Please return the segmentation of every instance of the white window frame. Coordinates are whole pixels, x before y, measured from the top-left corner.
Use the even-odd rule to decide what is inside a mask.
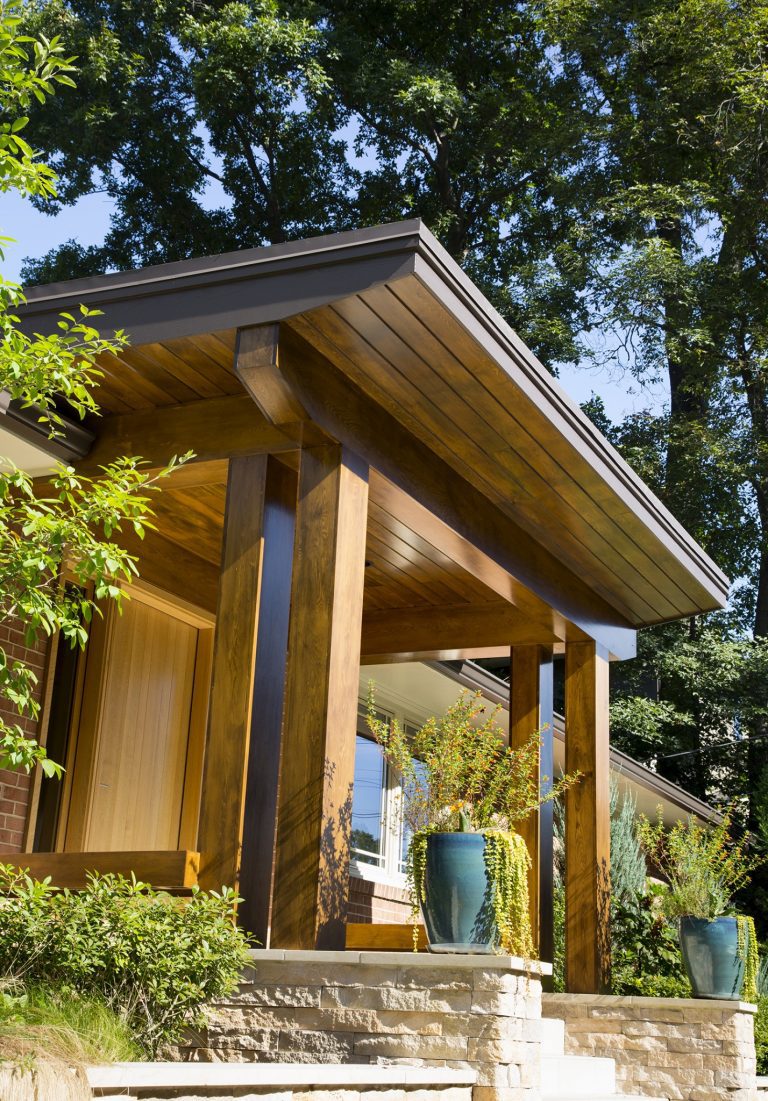
[[[403,822],[402,815],[402,788],[400,777],[388,763],[384,762],[385,769],[381,816],[381,854],[370,854],[379,857],[381,863],[373,864],[359,858],[354,849],[350,849],[350,875],[360,879],[403,888],[407,885],[402,859]],[[388,721],[396,719],[406,728],[419,728],[423,721],[415,718],[410,710],[406,712],[398,708],[380,706],[377,700],[376,710]],[[359,712],[357,734],[375,741],[368,729],[365,718],[368,703],[362,697],[359,702]]]

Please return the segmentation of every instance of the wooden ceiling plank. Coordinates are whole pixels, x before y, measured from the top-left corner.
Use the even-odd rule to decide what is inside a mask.
[[[290,328],[302,333],[359,385],[362,390],[418,438],[423,439],[429,448],[519,524],[525,523],[529,534],[538,526],[530,520],[531,512],[521,511],[517,518],[509,512],[509,491],[501,493],[497,484],[498,466],[476,448],[471,455],[458,455],[449,444],[463,438],[452,423],[440,415],[433,421],[421,393],[397,372],[362,335],[351,331],[341,317],[330,308],[299,318],[291,319]],[[634,619],[650,622],[658,618],[658,610],[627,584],[618,589],[607,582],[605,566],[589,548],[580,543],[562,527],[557,533],[556,546],[567,554],[569,567],[577,570],[592,589]],[[376,383],[376,374],[394,384],[400,378],[400,386],[394,391]],[[429,426],[409,411],[420,406],[431,422]],[[517,503],[530,496],[529,491],[520,489]],[[365,349],[368,365],[364,365],[361,345]]]
[[[207,560],[218,565],[221,559],[221,544],[223,529],[225,493],[220,492],[218,487],[203,487],[178,489],[171,483],[153,502],[157,529],[168,538],[186,547],[194,553]]]
[[[223,366],[207,354],[195,341],[199,338],[181,337],[164,343],[164,347],[195,367],[198,373],[203,375],[224,393],[237,393],[240,389],[240,384],[235,376],[232,362],[227,366]]]
[[[192,361],[187,361],[170,346],[158,343],[137,346],[139,350],[144,354],[152,357],[162,368],[195,391],[199,398],[210,398],[223,396],[225,392],[223,388],[210,380],[204,372],[198,369],[197,364]]]
[[[173,395],[165,388],[158,385],[142,367],[138,367],[131,362],[127,354],[122,354],[117,357],[110,357],[110,362],[109,374],[111,379],[119,379],[129,390],[145,399],[149,407],[160,407],[176,403]]]
[[[662,593],[670,593],[678,610],[682,606],[680,597],[690,599],[690,593],[670,572],[661,568],[651,552],[647,550],[647,529],[633,509],[624,507],[627,490],[626,486],[612,485],[598,475],[583,457],[584,441],[577,437],[567,438],[525,392],[518,391],[513,400],[509,373],[479,345],[450,311],[439,306],[431,292],[414,277],[406,288],[392,288],[392,294],[417,318],[425,319],[430,316],[437,318],[435,325],[424,324],[444,348],[450,348],[454,360],[465,365],[469,374],[506,412],[517,424],[522,448],[528,443],[535,453],[558,458],[560,468],[574,478],[575,484],[590,485],[587,500],[598,507],[622,535],[622,540],[632,544],[634,554],[641,555],[657,579]],[[643,537],[638,541],[637,534],[640,530]],[[519,416],[524,408],[526,417]]]
[[[585,517],[595,512],[594,503],[574,480],[541,449],[533,457],[523,454],[528,433],[522,425],[511,421],[508,413],[436,339],[427,325],[419,321],[417,332],[410,331],[413,347],[403,331],[415,326],[413,316],[386,287],[334,305],[335,309],[368,344],[373,344],[401,378],[409,381],[420,396],[414,408],[430,417],[430,428],[435,432],[434,409],[438,409],[449,417],[455,437],[471,439],[489,467],[510,477],[509,500],[516,514],[520,510],[533,527],[545,527],[560,540],[566,532],[597,561],[604,574],[626,573],[626,564],[640,555],[642,568],[632,561],[636,574],[635,591],[655,614],[660,614],[659,589],[646,575],[656,569],[634,543],[628,541],[619,527],[606,518],[608,533],[598,531]],[[440,357],[439,371],[421,353],[422,345]],[[524,485],[528,493],[517,497],[515,490]],[[396,387],[403,385],[395,375],[389,375]],[[508,427],[503,436],[497,430],[499,423]],[[482,415],[474,407],[474,400],[481,402]],[[551,496],[545,508],[541,502],[546,493]],[[465,399],[471,393],[473,405]]]
[[[434,567],[440,570],[446,585],[456,584],[463,593],[472,592],[477,602],[496,599],[499,594],[485,585],[472,573],[468,571],[383,508],[373,500],[369,498],[369,514],[381,528],[400,543],[416,551]]]
[[[200,395],[191,387],[159,364],[151,354],[146,354],[146,347],[130,347],[121,352],[121,358],[150,379],[173,399],[172,403],[180,404],[198,399]]]
[[[441,583],[440,579],[433,576],[420,564],[402,556],[397,550],[388,543],[381,540],[369,530],[368,534],[370,554],[384,571],[390,570],[395,579],[405,587],[417,593],[422,593],[433,604],[457,602],[457,596],[454,591]]]
[[[372,465],[422,507],[518,579],[517,598],[536,608],[541,616],[562,617],[573,626],[574,637],[596,637],[614,656],[631,656],[635,642],[636,614],[617,595],[595,590],[497,506],[495,501],[461,476],[389,412],[373,402],[334,362],[334,356],[345,357],[303,317],[290,321],[291,328],[298,323],[309,339],[296,330],[293,353],[284,366],[305,408],[321,428],[360,453],[370,455]]]
[[[481,350],[475,348],[471,369],[442,337],[443,323],[430,326],[427,320],[439,310],[436,304],[430,314],[425,313],[420,299],[420,313],[415,313],[407,303],[412,287],[420,287],[414,279],[407,287],[374,288],[362,296],[379,318],[391,328],[405,347],[410,372],[421,374],[429,391],[433,392],[437,379],[442,381],[444,395],[449,391],[464,408],[464,422],[490,455],[503,462],[504,455],[497,446],[501,437],[503,452],[512,447],[519,458],[514,464],[516,475],[527,483],[541,483],[541,492],[554,491],[586,543],[590,528],[596,537],[604,541],[610,558],[614,552],[649,579],[649,590],[659,591],[680,608],[686,605],[686,597],[678,585],[615,519],[616,501],[614,497],[587,491],[574,473],[574,463],[559,459],[554,439],[545,444],[541,425],[534,427],[530,417],[520,417],[519,408],[499,397],[510,389],[509,385],[491,391],[478,379]],[[551,525],[558,520],[550,506],[546,515]],[[595,521],[587,525],[585,515],[595,515]],[[485,431],[477,428],[478,412],[480,425],[486,424]],[[488,432],[491,426],[498,427],[500,432]]]
[[[230,343],[225,339],[221,339],[218,333],[203,333],[191,338],[194,345],[210,359],[231,374],[234,366],[234,340]]]
[[[154,402],[145,396],[141,388],[132,387],[130,380],[126,376],[128,372],[125,364],[120,361],[118,357],[111,356],[106,359],[102,357],[98,367],[105,373],[100,388],[107,386],[110,392],[120,400],[128,411],[141,411],[155,408]]]

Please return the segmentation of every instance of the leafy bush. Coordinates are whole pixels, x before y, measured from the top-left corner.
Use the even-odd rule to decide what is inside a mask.
[[[664,913],[671,920],[685,915],[710,920],[726,913],[736,892],[750,881],[750,872],[765,862],[762,858],[752,857],[747,853],[747,837],[735,841],[731,834],[732,810],[728,810],[715,827],[704,826],[692,817],[667,831],[661,818],[654,824],[642,818],[639,829],[640,839],[647,854],[669,884],[669,890],[662,898]]]
[[[128,1025],[136,1042],[147,1055],[155,1056],[160,1048],[179,1039],[186,1025],[199,1022],[204,1002],[229,992],[237,985],[247,946],[246,936],[234,925],[233,914],[236,897],[231,890],[207,893],[194,889],[190,899],[176,899],[139,882],[112,875],[90,875],[86,889],[79,892],[59,891],[8,866],[0,866],[0,973],[31,986],[57,987],[86,996],[100,998]]]
[[[647,893],[638,892],[634,895],[625,895],[623,900],[613,900],[611,910],[612,974],[612,993],[620,995],[630,995],[668,997],[691,997],[691,989],[685,970],[676,933],[663,916],[663,897],[667,889],[658,885],[650,885]]]

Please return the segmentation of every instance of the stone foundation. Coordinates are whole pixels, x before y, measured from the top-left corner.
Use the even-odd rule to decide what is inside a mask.
[[[526,974],[523,962],[513,957],[370,952],[308,952],[275,950],[252,952],[253,962],[236,993],[212,1008],[207,1028],[175,1053],[177,1059],[202,1061],[379,1064],[393,1063],[474,1071],[473,1101],[540,1101],[541,982],[539,973]]]
[[[560,994],[544,994],[542,1002],[543,1016],[565,1020],[566,1054],[614,1058],[616,1064],[617,1088],[621,1093],[668,1097],[670,1101],[755,1101],[754,1006],[742,1002]]]

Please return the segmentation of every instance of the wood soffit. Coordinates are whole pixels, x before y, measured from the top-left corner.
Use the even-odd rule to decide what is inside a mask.
[[[729,581],[591,424],[419,221],[409,222],[28,290],[21,321],[30,332],[53,328],[57,312],[82,303],[104,311],[106,323],[128,330],[133,346],[107,364],[98,397],[105,414],[91,460],[107,460],[110,448],[129,443],[140,454],[147,433],[161,457],[164,433],[149,430],[158,409],[206,405],[199,438],[192,432],[188,443],[206,462],[222,462],[228,435],[248,437],[248,410],[242,385],[259,386],[261,376],[251,368],[240,380],[233,370],[237,329],[283,321],[279,336],[289,349],[309,346],[386,415],[393,419],[558,560],[633,627],[663,621],[723,606]],[[497,600],[499,594],[456,564],[418,544],[418,534],[382,507],[371,487],[366,610]],[[195,543],[197,555],[213,563],[220,553],[220,507],[216,486],[177,485],[162,495],[160,526],[165,537]],[[298,425],[271,424],[265,417],[258,422],[259,447],[280,452],[298,447],[303,437]],[[293,409],[291,394],[280,392],[266,408]]]

